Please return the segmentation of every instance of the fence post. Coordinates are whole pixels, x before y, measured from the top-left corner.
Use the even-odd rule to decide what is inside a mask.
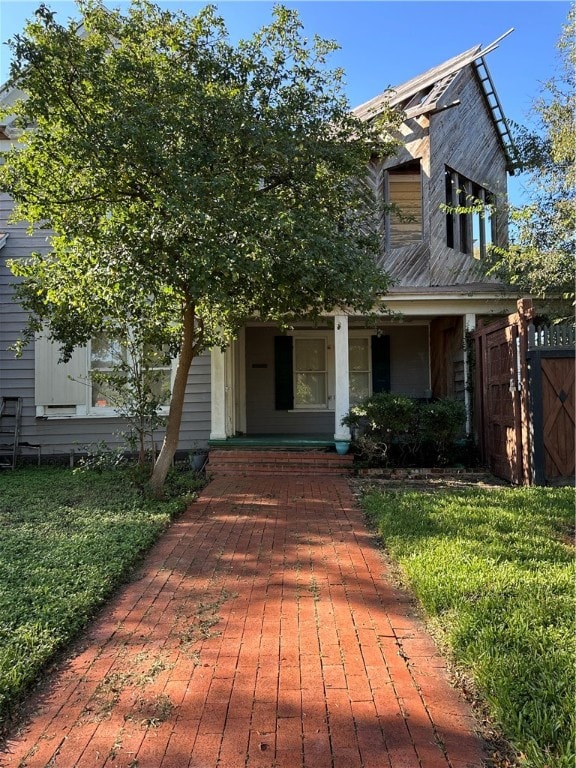
[[[534,307],[531,299],[520,299],[517,303],[519,321],[518,325],[519,343],[519,358],[518,363],[520,367],[520,408],[522,455],[522,481],[524,485],[532,485],[533,481],[532,454],[532,437],[529,382],[528,349],[529,323],[534,315]]]

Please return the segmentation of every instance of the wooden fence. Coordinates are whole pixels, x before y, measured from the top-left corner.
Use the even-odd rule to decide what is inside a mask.
[[[531,301],[518,302],[518,312],[479,328],[474,334],[476,368],[475,373],[475,421],[482,456],[494,474],[514,484],[550,484],[569,481],[575,475],[575,328],[571,325],[534,325]]]
[[[528,340],[527,361],[529,376],[532,429],[532,481],[539,485],[550,484],[573,477],[575,473],[575,356],[576,330],[573,325],[539,326],[529,323],[528,328]]]

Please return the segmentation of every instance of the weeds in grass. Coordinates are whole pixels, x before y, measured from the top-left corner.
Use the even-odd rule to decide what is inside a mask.
[[[573,547],[567,546],[564,530],[573,520],[573,492],[569,489],[534,488],[530,489],[480,489],[432,494],[412,492],[368,492],[362,503],[381,534],[385,544],[427,612],[441,629],[457,663],[469,669],[494,718],[530,768],[574,768],[576,727],[574,701],[575,620]]]

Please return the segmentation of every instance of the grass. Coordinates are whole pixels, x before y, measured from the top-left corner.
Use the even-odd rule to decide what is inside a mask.
[[[568,533],[574,521],[574,492],[568,488],[542,488],[520,489],[501,488],[430,493],[407,491],[368,491],[363,500],[365,511],[382,536],[385,546],[446,643],[456,663],[471,675],[495,722],[518,753],[521,764],[533,768],[574,768],[576,731],[574,699],[575,619],[573,545]]]
[[[5,722],[13,709],[58,650],[63,648],[87,622],[101,604],[127,576],[175,515],[186,507],[199,485],[198,477],[190,473],[176,473],[167,486],[173,497],[163,501],[144,498],[132,481],[134,477],[130,470],[76,473],[59,468],[20,469],[0,476],[0,723]]]

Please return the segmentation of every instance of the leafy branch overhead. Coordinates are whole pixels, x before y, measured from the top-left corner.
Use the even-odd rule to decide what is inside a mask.
[[[192,357],[213,344],[226,345],[246,318],[255,316],[284,323],[297,316],[314,316],[340,305],[369,313],[387,289],[387,278],[377,267],[376,204],[364,180],[370,157],[390,154],[396,148],[387,129],[401,118],[391,113],[378,122],[364,123],[353,116],[343,92],[343,72],[326,64],[336,45],[317,37],[306,39],[297,13],[277,5],[271,24],[234,46],[214,7],[208,6],[195,16],[160,9],[145,0],[134,0],[126,14],[108,10],[97,0],[78,0],[82,24],[58,25],[55,14],[42,5],[23,33],[13,40],[12,84],[23,96],[9,107],[21,131],[20,146],[8,155],[0,173],[0,187],[15,199],[14,217],[51,230],[50,252],[10,267],[21,279],[17,296],[31,315],[30,332],[46,323],[66,355],[97,332],[137,324],[146,344],[166,345],[179,357],[167,433],[175,451],[186,380]]]
[[[533,114],[537,123],[535,131],[517,127],[515,138],[523,164],[521,170],[528,172],[527,190],[529,201],[524,205],[512,209],[510,214],[513,236],[511,247],[507,249],[493,249],[491,256],[491,273],[536,296],[573,298],[575,281],[574,256],[576,245],[576,58],[575,30],[576,11],[572,6],[558,43],[559,67],[556,75],[543,85],[542,93],[533,103]]]

